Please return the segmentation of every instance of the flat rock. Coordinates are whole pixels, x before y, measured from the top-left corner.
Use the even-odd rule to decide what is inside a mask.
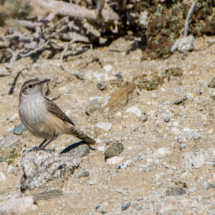
[[[122,143],[118,142],[111,144],[110,146],[106,148],[105,153],[105,158],[110,158],[118,155],[122,152],[124,147]]]
[[[158,158],[161,157],[165,157],[172,154],[169,149],[168,149],[164,147],[159,149],[154,153],[154,156]]]
[[[13,134],[17,134],[18,135],[23,133],[26,129],[26,128],[22,123],[20,124],[13,129]]]
[[[64,154],[60,155],[57,153],[50,153],[43,151],[37,151],[39,152],[31,151],[32,152],[27,151],[25,152],[24,152],[20,162],[24,173],[21,180],[21,188],[22,190],[39,188],[40,187],[55,179],[60,180],[60,179],[64,180],[68,178],[74,172],[75,168],[77,168],[81,162],[77,155],[81,155],[77,153],[76,153],[74,157],[71,154],[67,153],[62,153]]]
[[[33,197],[26,196],[26,197],[19,198],[13,197],[11,199],[1,202],[0,203],[0,214],[8,215],[11,214],[21,214],[26,213],[30,214],[33,212],[37,211],[38,207],[34,202]]]
[[[190,36],[184,37],[177,39],[175,43],[172,47],[171,50],[172,52],[176,51],[180,51],[182,52],[187,51],[191,51],[195,49],[194,44],[194,38],[191,34]]]
[[[63,195],[63,191],[58,189],[53,189],[55,190],[51,190],[47,191],[34,194],[33,197],[34,200],[45,200],[57,198]]]
[[[110,123],[100,122],[95,125],[95,126],[99,128],[103,129],[107,131],[111,130],[112,126],[112,124]]]
[[[91,103],[87,104],[86,109],[86,111],[85,111],[87,115],[93,114],[92,113],[102,109],[101,106],[101,104],[97,101],[92,101],[94,102],[89,102]]]
[[[87,171],[85,171],[81,173],[78,175],[78,178],[84,177],[88,177],[89,176],[89,172]]]
[[[0,172],[5,172],[6,171],[8,167],[8,163],[6,162],[0,162]]]
[[[0,172],[0,184],[4,184],[6,181],[6,175],[5,177],[4,173]]]
[[[142,112],[138,107],[134,106],[129,108],[125,111],[128,113],[133,113],[138,117],[140,117],[142,114]]]
[[[60,153],[65,155],[68,156],[72,156],[74,158],[80,158],[86,155],[90,152],[90,149],[88,144],[79,144],[83,141],[81,141],[78,143],[72,144],[65,148],[65,149]]]
[[[110,98],[105,106],[104,105],[103,112],[106,114],[113,114],[117,111],[121,110],[127,103],[128,102],[128,98],[129,94],[131,94],[134,90],[136,88],[135,84],[132,83],[119,89],[118,91],[114,92]]]
[[[129,202],[126,202],[121,205],[121,211],[124,211],[128,209],[131,204],[130,200]]]
[[[186,190],[185,190],[181,188],[171,188],[166,191],[166,196],[175,196],[182,195],[186,194]]]
[[[107,163],[112,165],[119,164],[121,162],[123,162],[121,161],[125,158],[117,156],[116,156],[111,158],[110,158],[106,160]]]
[[[204,151],[200,151],[198,152],[187,152],[183,154],[181,164],[181,171],[184,172],[188,169],[192,169],[193,168],[197,169],[203,166],[209,158],[209,153],[208,153]]]
[[[180,133],[179,133],[177,137],[177,141],[180,143],[182,143],[193,140],[197,140],[201,137],[200,132],[199,134],[197,130],[192,130],[189,128],[185,128],[183,129],[182,129]]]
[[[21,143],[20,139],[16,136],[14,135],[9,135],[5,137],[0,140],[0,149],[2,148],[6,148],[14,146],[19,146]]]

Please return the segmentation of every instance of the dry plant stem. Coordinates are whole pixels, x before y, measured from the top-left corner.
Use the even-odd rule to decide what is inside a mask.
[[[186,19],[185,24],[184,36],[188,36],[189,22],[189,21],[191,17],[193,12],[196,5],[199,0],[196,0],[191,7],[188,14]]]
[[[41,51],[43,47],[49,43],[51,41],[48,40],[47,42],[43,44],[39,47],[37,49],[33,50],[26,54],[21,54],[20,53],[21,57],[26,57],[31,55],[32,54],[36,53],[37,51]]]
[[[23,49],[19,50],[18,50],[15,52],[14,53],[11,49],[7,49],[8,51],[12,53],[13,56],[12,57],[10,60],[10,62],[8,66],[9,69],[12,70],[13,70],[14,64],[17,59],[17,58],[21,52],[22,53],[24,50]]]
[[[63,52],[61,56],[60,62],[61,64],[62,69],[72,74],[73,76],[74,74],[77,78],[82,79],[83,79],[84,74],[82,73],[76,73],[69,70],[64,67],[63,62],[63,57],[69,46],[71,44],[75,42],[81,41],[77,38],[76,38],[74,39],[68,43]]]
[[[37,0],[38,5],[42,7],[43,8],[48,9],[58,15],[61,15],[73,17],[87,18],[88,19],[97,20],[97,16],[94,11],[95,10],[90,10],[80,6],[70,3],[60,1],[46,0]],[[103,9],[102,12],[103,21],[106,22],[115,21],[113,20],[119,19],[119,16],[115,13],[114,12]]]
[[[102,14],[102,10],[104,6],[105,1],[103,0],[98,0],[97,3],[97,7],[96,11],[95,11],[97,16],[101,16]]]

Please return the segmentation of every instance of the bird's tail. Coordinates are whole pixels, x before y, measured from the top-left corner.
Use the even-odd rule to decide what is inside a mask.
[[[74,127],[72,127],[70,131],[70,134],[82,140],[88,144],[94,145],[96,143],[95,140],[94,140],[79,130],[78,130]]]

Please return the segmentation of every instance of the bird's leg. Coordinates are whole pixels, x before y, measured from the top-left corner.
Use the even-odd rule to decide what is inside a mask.
[[[41,146],[44,145],[47,140],[45,138],[44,140],[39,146],[39,147],[43,147]]]
[[[41,150],[49,152],[53,152],[56,150],[54,149],[45,149],[46,146],[58,137],[56,136],[55,136],[49,140],[46,144],[44,143],[48,140],[44,139],[44,140],[40,145],[32,148],[33,149],[27,150],[30,151],[40,151]]]
[[[57,138],[57,136],[55,136],[52,138],[42,147],[40,147],[45,149],[45,147],[51,143],[51,142]],[[41,142],[41,144],[42,144],[42,143]]]

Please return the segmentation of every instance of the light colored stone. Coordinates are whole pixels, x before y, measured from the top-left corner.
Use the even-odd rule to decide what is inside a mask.
[[[113,66],[109,65],[106,65],[102,68],[108,73],[112,70]]]
[[[191,34],[190,36],[184,37],[177,39],[175,43],[172,47],[171,50],[172,52],[176,51],[180,51],[182,52],[187,51],[191,51],[195,49],[194,44],[194,38]]]
[[[4,172],[7,171],[8,165],[8,163],[6,162],[0,162],[0,172]]]
[[[20,139],[15,135],[9,135],[5,137],[0,140],[0,149],[3,148],[5,148],[15,146],[19,146],[21,143]]]
[[[5,183],[6,181],[6,175],[5,177],[4,173],[0,172],[0,183],[1,185]]]
[[[197,130],[192,130],[189,128],[184,128],[184,130],[183,128],[179,134],[178,133],[177,139],[179,143],[183,143],[187,141],[196,140],[200,138],[201,137],[200,133],[197,132]]]
[[[197,169],[203,166],[209,158],[210,157],[208,152],[203,151],[199,151],[197,152],[187,152],[183,154],[181,164],[181,171],[184,172],[188,169],[192,169],[193,168]]]
[[[125,111],[128,113],[133,113],[138,117],[140,117],[142,114],[142,112],[138,107],[134,106],[129,108]]]
[[[157,98],[157,94],[156,93],[152,93],[151,97],[155,99]]]
[[[114,164],[119,164],[121,162],[123,162],[121,161],[125,158],[122,157],[117,156],[110,158],[105,161],[109,164],[116,165]]]
[[[72,150],[68,151],[70,152],[65,152],[59,155],[58,153],[51,153],[43,151],[37,151],[39,152],[31,151],[26,151],[23,155],[21,161],[21,165],[24,172],[24,174],[21,180],[21,188],[24,190],[29,189],[33,189],[38,188],[43,185],[47,184],[49,181],[57,179],[58,180],[63,180],[74,172],[75,168],[77,168],[81,161],[80,161],[79,157],[74,156],[71,152]],[[77,146],[76,149],[78,148]]]
[[[102,152],[103,154],[105,150],[105,147],[103,146],[98,146],[98,151]]]
[[[19,198],[13,197],[11,199],[1,202],[0,203],[0,214],[21,214],[26,213],[31,214],[30,212],[36,211],[38,208],[39,207],[35,204],[34,203],[33,197],[26,196],[26,197]]]
[[[96,127],[103,129],[107,131],[111,130],[112,126],[112,124],[110,123],[100,122],[96,124]]]
[[[169,149],[165,148],[161,148],[157,150],[154,154],[154,156],[158,158],[165,157],[172,154]]]
[[[146,10],[143,12],[141,12],[140,17],[138,21],[141,25],[143,25],[147,27],[148,25],[148,11]]]
[[[18,113],[16,113],[10,118],[10,122],[13,122],[19,119],[19,117]]]

